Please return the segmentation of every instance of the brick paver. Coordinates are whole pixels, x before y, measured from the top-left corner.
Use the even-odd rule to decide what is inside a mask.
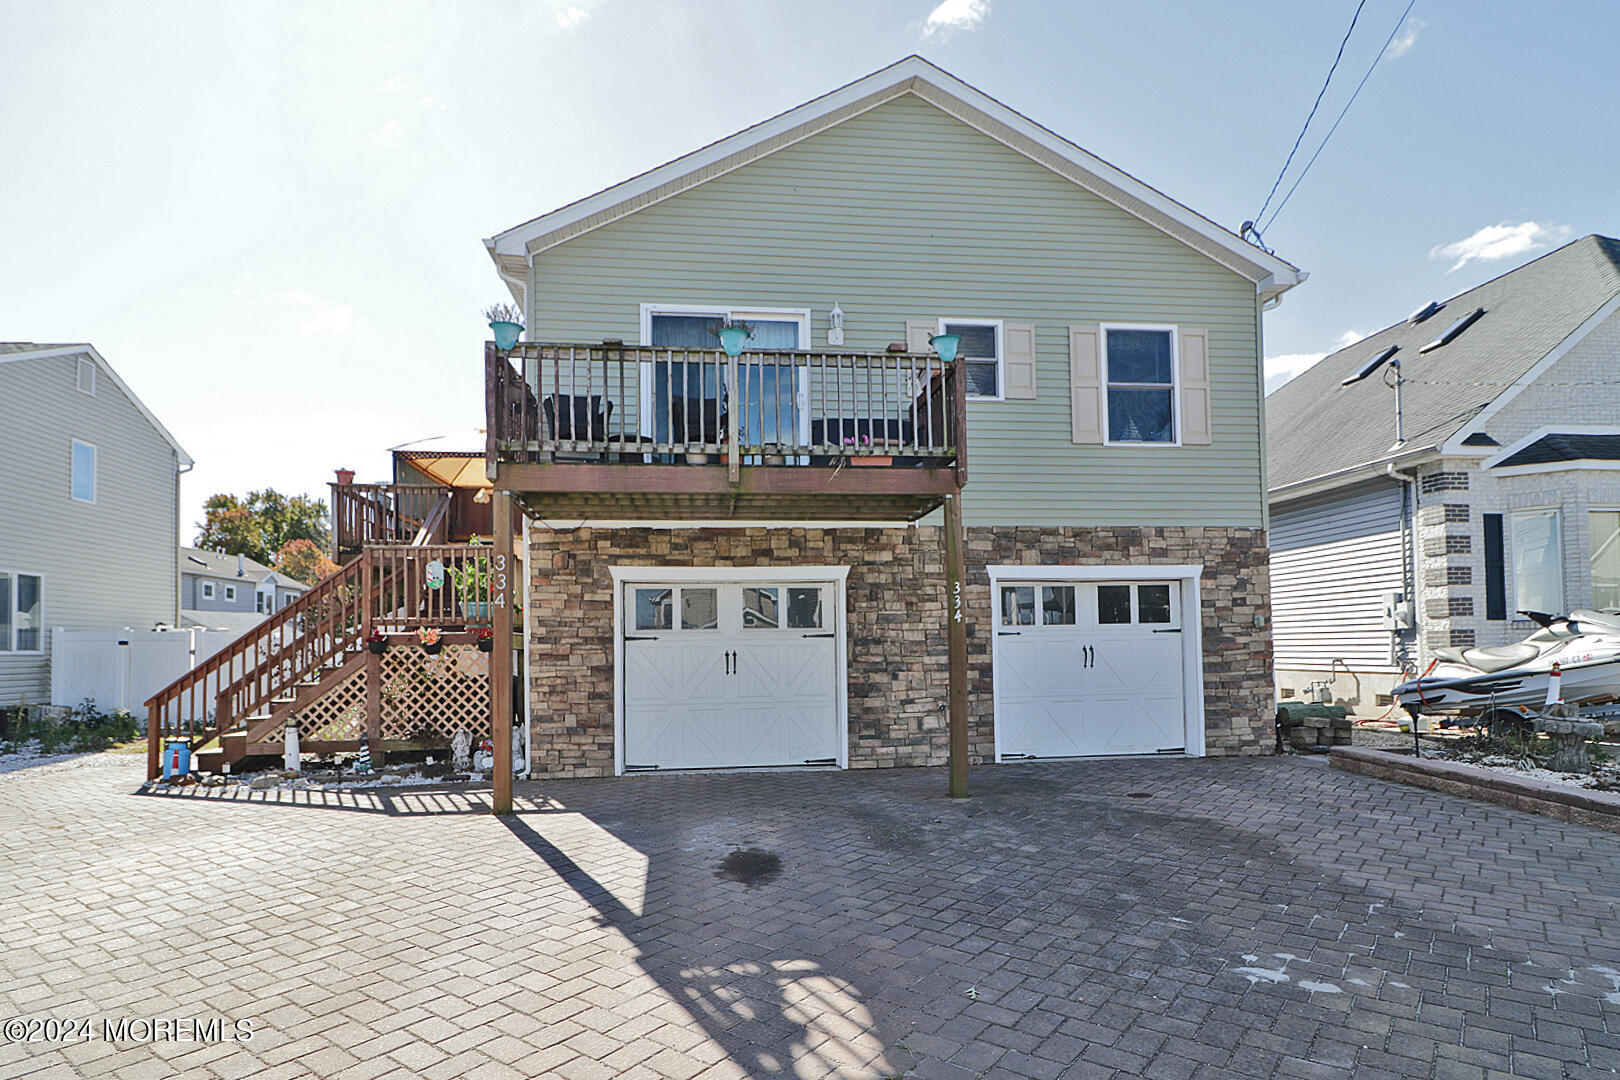
[[[1620,1069],[1620,836],[1356,776],[1301,759],[1165,760],[1008,766],[975,770],[972,800],[948,801],[939,770],[644,777],[518,785],[519,816],[503,824],[484,814],[486,794],[299,795],[297,803],[138,795],[138,762],[100,757],[0,777],[0,1012],[4,1018],[93,1020],[95,1039],[0,1044],[0,1077],[632,1077],[1158,1077],[1599,1077]],[[103,1037],[102,1021],[251,1021],[251,1042]],[[751,883],[720,872],[728,853],[756,850],[781,864]]]

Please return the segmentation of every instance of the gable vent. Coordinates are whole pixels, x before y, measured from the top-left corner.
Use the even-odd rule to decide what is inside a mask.
[[[1399,350],[1399,346],[1391,346],[1376,354],[1354,373],[1342,381],[1341,386],[1347,386],[1365,379],[1380,368],[1385,363]]]
[[[1438,302],[1431,302],[1421,309],[1413,313],[1410,317],[1409,322],[1414,325],[1421,323],[1434,315],[1443,309],[1444,305]]]
[[[1426,353],[1450,343],[1487,312],[1482,308],[1478,308],[1473,312],[1458,319],[1441,335],[1420,349],[1420,353]]]
[[[77,362],[76,385],[78,390],[89,395],[94,396],[96,392],[96,367],[93,361],[86,357],[80,357]]]

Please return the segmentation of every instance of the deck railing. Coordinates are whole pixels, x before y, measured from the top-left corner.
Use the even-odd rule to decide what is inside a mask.
[[[631,346],[523,343],[504,353],[486,346],[487,451],[491,461],[716,464],[723,455],[733,464],[835,466],[850,457],[888,457],[895,464],[946,464],[961,461],[966,392],[959,359],[947,364],[934,354],[774,351],[745,352],[734,358],[715,350]]]
[[[332,532],[335,555],[352,554],[371,544],[414,544],[425,526],[443,522],[449,489],[436,485],[331,483]],[[422,539],[443,541],[445,537],[442,531]]]

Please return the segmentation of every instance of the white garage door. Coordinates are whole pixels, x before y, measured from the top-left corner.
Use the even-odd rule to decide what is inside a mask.
[[[998,751],[1002,758],[1147,754],[1185,749],[1184,649],[1178,585],[1173,582],[998,582],[995,670]]]
[[[835,588],[832,583],[765,582],[742,584],[626,584],[624,600],[624,769],[687,769],[836,763],[839,747]]]

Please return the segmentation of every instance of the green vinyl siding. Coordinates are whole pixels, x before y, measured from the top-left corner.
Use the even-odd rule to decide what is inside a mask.
[[[812,347],[824,348],[828,311],[836,301],[845,312],[845,349],[878,351],[905,338],[906,320],[937,317],[994,318],[1035,324],[1038,399],[969,403],[967,523],[971,524],[1259,526],[1264,515],[1256,292],[1254,283],[913,95],[905,95],[725,175],[537,254],[530,283],[530,340],[591,342],[610,337],[639,342],[642,302],[812,309]],[[1068,337],[1070,323],[1154,323],[1208,329],[1212,398],[1212,445],[1144,448],[1075,445],[1071,438]]]

